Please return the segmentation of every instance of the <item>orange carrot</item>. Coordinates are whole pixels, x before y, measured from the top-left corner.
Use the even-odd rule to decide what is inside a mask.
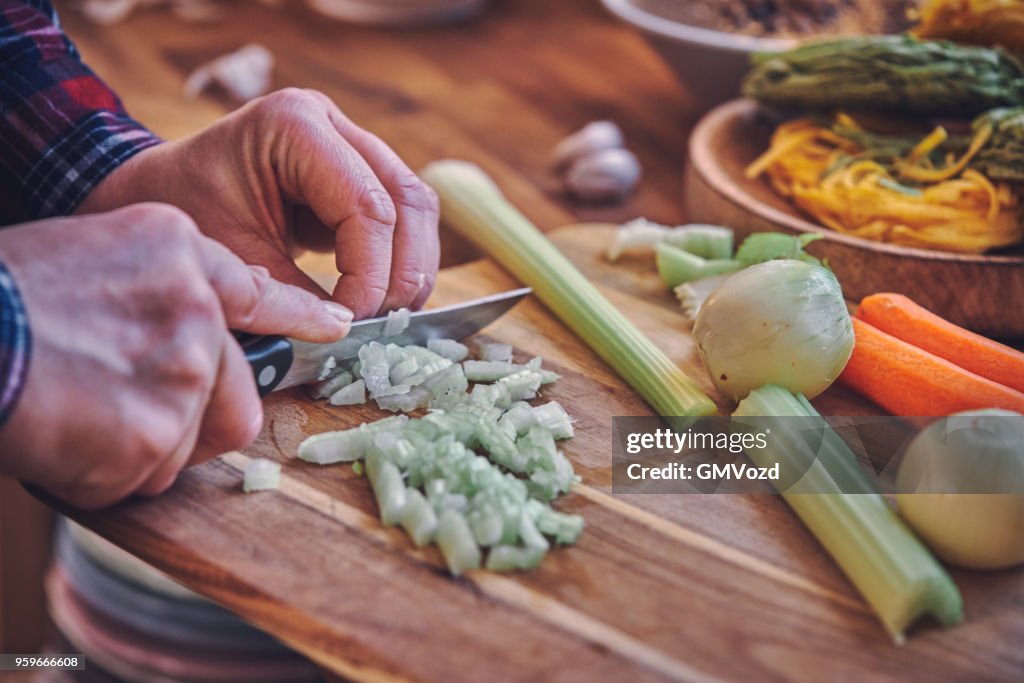
[[[964,369],[946,360],[881,331],[860,319],[854,318],[855,347],[846,368],[839,378],[840,383],[869,398],[892,414],[902,416],[944,416],[967,410],[986,408],[1001,408],[1024,413],[1024,394]]]
[[[880,293],[863,299],[855,315],[880,330],[953,363],[969,371],[1024,393],[1024,353],[967,330],[947,321],[900,294]]]

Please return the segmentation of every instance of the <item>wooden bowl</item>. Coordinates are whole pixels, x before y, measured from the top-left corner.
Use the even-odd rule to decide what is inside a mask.
[[[764,180],[746,180],[742,170],[766,149],[774,124],[752,100],[733,100],[709,112],[696,127],[689,142],[689,160],[684,179],[684,196],[689,219],[694,222],[721,224],[735,229],[738,240],[753,232],[822,233],[825,238],[811,245],[810,252],[829,261],[848,299],[855,301],[875,292],[899,292],[952,322],[996,338],[1024,338],[1024,254],[1021,250],[995,255],[966,255],[892,245],[841,234],[811,222],[795,207],[775,193]]]

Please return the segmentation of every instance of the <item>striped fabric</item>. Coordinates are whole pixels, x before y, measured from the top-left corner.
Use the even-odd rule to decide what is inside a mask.
[[[136,153],[159,142],[158,138],[127,115],[117,96],[82,62],[76,48],[62,31],[55,11],[47,0],[0,0],[0,226],[70,213],[108,173]]]
[[[13,279],[4,264],[0,262],[0,428],[4,425],[9,418],[23,389],[29,363],[31,340],[26,312]]]

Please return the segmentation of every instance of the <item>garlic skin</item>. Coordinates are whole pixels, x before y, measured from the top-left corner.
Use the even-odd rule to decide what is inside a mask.
[[[184,94],[189,99],[195,99],[204,90],[215,83],[219,85],[235,100],[243,103],[267,93],[271,85],[271,75],[274,63],[273,55],[267,48],[258,44],[248,44],[236,51],[222,56],[199,67],[189,75],[183,87]]]
[[[638,159],[632,152],[619,148],[614,148],[592,153],[577,159],[569,168],[565,177],[565,183],[568,190],[575,197],[589,201],[619,201],[630,195],[635,188],[641,176],[641,167]]]
[[[962,413],[938,420],[921,431],[907,448],[896,479],[896,499],[901,515],[938,557],[952,564],[969,569],[1004,569],[1024,562],[1024,416],[1008,411],[992,409]]]
[[[610,149],[624,148],[624,137],[622,131],[614,122],[603,120],[589,123],[557,144],[553,154],[554,166],[556,170],[567,168],[580,158]]]

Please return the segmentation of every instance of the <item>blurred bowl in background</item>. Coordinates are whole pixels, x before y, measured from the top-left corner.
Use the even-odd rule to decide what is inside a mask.
[[[751,54],[755,52],[785,50],[797,44],[798,40],[790,38],[768,38],[726,32],[690,25],[671,18],[671,5],[657,0],[601,0],[606,9],[625,22],[637,28],[673,71],[688,94],[705,110],[735,97],[739,93],[741,80],[749,68]]]
[[[487,4],[489,0],[306,0],[309,7],[319,13],[332,18],[359,24],[378,26],[404,27],[442,24],[465,20],[474,16],[481,12]]]

